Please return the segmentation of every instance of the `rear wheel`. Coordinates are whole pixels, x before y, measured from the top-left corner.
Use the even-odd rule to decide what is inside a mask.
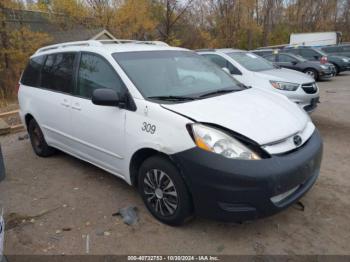
[[[310,76],[315,80],[318,80],[318,74],[316,70],[309,68],[305,70],[304,73]]]
[[[31,119],[28,125],[28,131],[33,150],[39,156],[43,157],[47,157],[53,155],[56,151],[55,149],[49,146],[48,145],[45,140],[44,136],[37,122],[33,119]]]
[[[170,160],[163,156],[152,156],[144,161],[140,168],[138,178],[138,186],[140,194],[147,208],[155,218],[164,223],[169,225],[176,226],[185,223],[192,214],[192,203],[190,195],[184,181],[183,180],[180,173]]]

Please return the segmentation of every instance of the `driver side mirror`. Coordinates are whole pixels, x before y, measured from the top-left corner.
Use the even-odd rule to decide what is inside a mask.
[[[124,108],[126,103],[121,98],[119,94],[114,90],[106,88],[102,88],[100,89],[96,89],[93,91],[92,98],[92,103],[96,105],[109,106],[116,106],[122,108]]]
[[[295,61],[290,62],[294,65],[296,65],[298,62],[294,60]]]

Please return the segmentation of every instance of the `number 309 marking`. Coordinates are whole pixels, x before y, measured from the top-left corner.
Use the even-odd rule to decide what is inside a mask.
[[[153,134],[154,134],[156,130],[156,126],[154,125],[148,124],[150,123],[143,122],[143,124],[142,131],[147,132]]]

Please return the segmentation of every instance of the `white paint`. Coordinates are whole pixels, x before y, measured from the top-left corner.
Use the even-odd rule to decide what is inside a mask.
[[[314,32],[312,33],[292,33],[290,36],[290,44],[293,45],[318,46],[334,45],[338,44],[337,39],[337,33],[335,32]]]

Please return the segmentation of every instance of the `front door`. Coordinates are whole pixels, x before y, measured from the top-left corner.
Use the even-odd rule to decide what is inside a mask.
[[[278,65],[282,67],[290,69],[297,70],[296,65],[299,62],[294,58],[286,54],[279,54],[277,64]]]
[[[110,88],[122,94],[125,92],[125,88],[121,80],[116,72],[106,59],[99,55],[92,53],[82,53],[79,64],[77,79],[76,94],[72,101],[72,128],[75,153],[82,158],[113,173],[121,174],[121,166],[124,155],[125,139],[125,121],[126,113],[125,109],[109,106],[101,106],[93,104],[91,100],[93,91],[100,88]]]

